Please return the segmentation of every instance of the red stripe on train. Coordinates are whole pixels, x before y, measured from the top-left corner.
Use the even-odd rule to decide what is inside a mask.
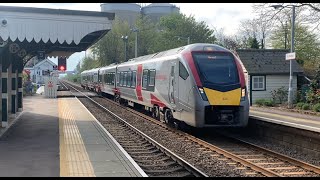
[[[198,87],[202,87],[202,83],[201,82],[197,71],[194,63],[192,55],[190,51],[186,51],[188,52],[183,53],[183,55],[187,62],[191,70],[193,76],[195,80],[196,84]]]
[[[137,82],[136,91],[138,100],[143,101],[142,92],[141,82],[142,68],[142,64],[139,64],[137,68]]]
[[[240,80],[241,88],[244,88],[246,84],[245,83],[245,79],[243,69],[241,65],[240,60],[236,57],[235,56],[235,61],[237,66],[239,78]]]
[[[156,97],[152,94],[150,94],[151,98],[151,104],[155,104],[159,106],[159,107],[163,107],[167,106],[163,103]]]

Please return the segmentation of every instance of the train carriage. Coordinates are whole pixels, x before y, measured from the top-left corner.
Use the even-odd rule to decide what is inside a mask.
[[[113,64],[99,69],[99,80],[101,85],[100,86],[101,92],[105,93],[106,94],[113,96],[114,95],[116,90],[115,86],[115,82],[116,68],[117,66]]]
[[[99,69],[101,68],[94,68],[96,69],[87,70],[82,72],[81,75],[81,84],[83,84],[86,90],[87,89],[92,91],[96,91],[96,93],[99,86]]]
[[[233,53],[226,49],[217,45],[211,44],[198,43],[132,59],[126,62],[117,65],[115,72],[113,64],[111,68],[115,74],[115,85],[113,93],[115,99],[133,106],[137,104],[145,106],[145,109],[150,110],[156,119],[160,119],[168,123],[173,122],[181,125],[182,122],[194,127],[243,127],[247,125],[249,114],[249,104],[244,75],[240,60]]]

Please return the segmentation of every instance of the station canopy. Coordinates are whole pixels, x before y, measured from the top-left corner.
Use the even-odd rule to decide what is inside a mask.
[[[75,52],[80,52],[87,49],[105,35],[111,28],[114,17],[114,13],[101,12],[95,11],[81,11],[75,10],[55,9],[7,6],[0,6],[0,48],[5,49],[6,46],[10,52],[16,54],[24,60],[24,65],[28,60],[37,55],[42,54],[47,57],[68,57]]]

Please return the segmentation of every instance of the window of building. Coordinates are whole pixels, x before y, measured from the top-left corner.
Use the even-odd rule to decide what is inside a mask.
[[[252,90],[266,90],[265,87],[266,89],[265,84],[265,76],[252,76]]]

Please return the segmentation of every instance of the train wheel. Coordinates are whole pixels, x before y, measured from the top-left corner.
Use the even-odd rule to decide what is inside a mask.
[[[173,117],[172,113],[170,109],[166,109],[164,115],[164,120],[166,124],[171,124],[173,121]]]
[[[160,120],[160,111],[158,106],[154,106],[152,110],[152,117],[158,120]]]
[[[120,97],[117,93],[114,97],[114,101],[118,103],[120,103]]]

